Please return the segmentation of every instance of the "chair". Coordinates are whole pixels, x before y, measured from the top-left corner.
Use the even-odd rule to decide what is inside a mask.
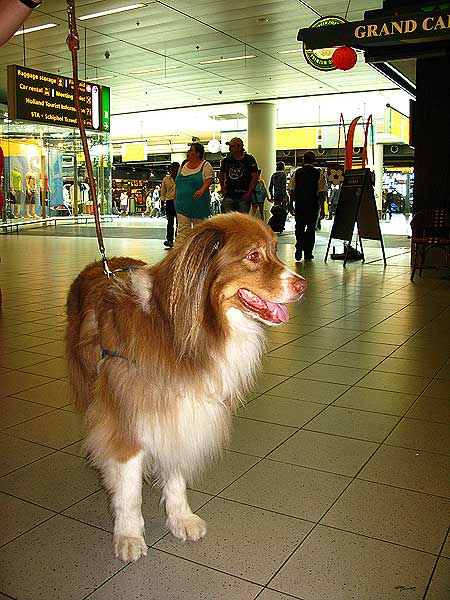
[[[450,270],[450,217],[449,212],[445,209],[430,209],[417,212],[411,221],[412,237],[412,244],[411,248],[412,256],[412,266],[411,281],[413,281],[417,269],[419,269],[419,275],[422,276],[422,269],[427,268],[445,268]],[[442,267],[426,266],[425,263],[427,253],[434,248],[440,248],[444,253],[445,263]]]

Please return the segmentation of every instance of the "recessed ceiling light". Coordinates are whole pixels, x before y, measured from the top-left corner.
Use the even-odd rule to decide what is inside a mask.
[[[131,10],[145,7],[146,5],[142,3],[137,3],[139,4],[134,4],[107,10],[102,11],[81,16],[78,17],[79,20],[85,20],[108,15],[127,11]]]
[[[98,77],[88,78],[89,83],[90,82],[102,80],[111,79],[117,77],[116,75],[110,75],[106,76],[102,76]]]
[[[171,70],[180,68],[180,65],[175,65],[177,66],[172,66],[157,68],[142,70],[129,72],[130,75],[146,74],[149,73],[163,72],[167,70]]]
[[[242,60],[253,59],[257,57],[256,55],[248,55],[246,56],[242,56],[227,58],[222,58],[214,60],[200,61],[199,64],[209,64],[226,62]]]
[[[276,53],[280,54],[286,54],[295,53],[299,53],[300,49],[291,49],[293,50],[289,50],[279,51]]]
[[[54,23],[48,23],[48,24],[37,26],[19,30],[14,34],[15,36],[30,33],[36,31],[42,30],[54,27],[58,25]]]

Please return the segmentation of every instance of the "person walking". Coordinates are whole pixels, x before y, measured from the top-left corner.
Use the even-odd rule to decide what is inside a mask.
[[[183,240],[193,227],[203,220],[209,217],[210,211],[210,195],[209,188],[214,178],[214,172],[210,163],[204,160],[204,147],[201,143],[196,142],[191,145],[187,154],[188,158],[186,162],[182,165],[176,177],[175,209],[177,214],[178,230],[176,244]]]
[[[172,162],[169,168],[169,174],[164,177],[162,183],[160,193],[160,197],[163,202],[165,202],[167,223],[166,239],[163,244],[168,248],[172,248],[174,240],[174,226],[176,218],[175,202],[176,186],[175,180],[181,165],[177,162]]]
[[[237,211],[243,213],[249,213],[253,196],[258,180],[258,168],[255,158],[251,155],[245,152],[242,139],[236,137],[227,142],[230,152],[222,161],[219,174],[219,179],[223,196],[223,202],[222,206],[223,212]]]
[[[291,200],[294,205],[295,213],[295,228],[296,242],[295,261],[301,261],[304,253],[305,260],[312,260],[314,257],[313,252],[315,241],[315,230],[319,212],[326,198],[328,188],[323,171],[319,168],[314,166],[315,160],[315,154],[311,151],[307,151],[303,157],[303,166],[295,171],[292,176],[290,181],[289,188],[291,192]]]
[[[266,199],[270,197],[266,184],[264,180],[261,176],[261,171],[262,170],[258,169],[258,180],[253,196],[251,200],[251,208],[250,213],[251,215],[261,219],[264,221],[264,203]]]
[[[276,172],[272,174],[269,185],[270,198],[274,203],[276,205],[287,201],[286,177],[285,168],[285,163],[281,161],[276,164]]]

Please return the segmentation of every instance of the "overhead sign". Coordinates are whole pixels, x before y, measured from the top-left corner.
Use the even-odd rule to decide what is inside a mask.
[[[321,71],[327,71],[336,70],[336,66],[332,63],[332,56],[335,50],[335,47],[328,48],[312,49],[308,48],[304,42],[303,47],[303,53],[306,60],[311,66]],[[339,25],[346,23],[345,19],[337,16],[328,16],[317,19],[310,27],[310,29]]]
[[[417,43],[446,41],[450,39],[450,7],[439,8],[435,10],[424,10],[406,14],[387,16],[386,14],[361,21],[346,23],[328,23],[337,26],[329,28],[325,31],[317,28],[314,23],[310,28],[299,29],[297,40],[304,42],[308,48],[319,48],[331,45],[335,46],[346,45],[363,49],[371,45],[393,45],[406,42]]]
[[[72,79],[15,65],[8,65],[8,114],[10,119],[21,119],[41,123],[73,127],[77,125],[77,121],[74,97],[74,83]],[[109,131],[109,101],[107,108],[107,119],[102,112],[102,95],[104,98],[104,90],[110,89],[79,80],[79,95],[84,124],[86,128],[99,131],[103,129]]]

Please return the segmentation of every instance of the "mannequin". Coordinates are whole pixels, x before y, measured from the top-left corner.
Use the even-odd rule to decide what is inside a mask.
[[[25,199],[26,217],[29,218],[38,218],[35,208],[37,192],[37,173],[31,166],[26,175],[26,201]]]
[[[10,176],[10,190],[14,198],[14,202],[11,196],[11,204],[12,202],[11,210],[12,214],[17,218],[22,218],[21,212],[21,208],[23,189],[23,185],[22,174],[16,166],[14,166],[11,171]]]

